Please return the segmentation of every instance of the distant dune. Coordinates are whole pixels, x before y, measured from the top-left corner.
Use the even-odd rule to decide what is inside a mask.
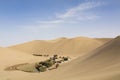
[[[64,38],[58,38],[60,39],[45,41],[47,40],[37,40],[21,44],[9,47],[9,48],[14,49],[20,51],[24,51],[22,52],[33,54],[49,54],[49,55],[53,54],[66,55],[73,56],[77,56],[81,54],[81,55],[90,51],[94,49],[108,41],[112,39],[95,39],[84,37],[80,37],[68,39],[69,38],[62,37]]]
[[[113,39],[114,38],[93,38],[100,41],[104,43],[105,43]]]

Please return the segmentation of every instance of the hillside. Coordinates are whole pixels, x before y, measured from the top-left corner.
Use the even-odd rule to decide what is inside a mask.
[[[79,37],[75,38],[70,38],[72,39],[64,38],[58,38],[60,39],[45,41],[47,40],[37,40],[21,44],[9,47],[9,48],[14,49],[20,51],[22,51],[26,53],[33,54],[50,54],[48,55],[55,54],[64,55],[77,56],[81,54],[87,53],[88,52],[100,46],[106,42],[105,40],[105,42],[98,40],[90,38],[84,37]]]
[[[8,48],[9,49],[4,48],[0,49],[0,52],[4,54],[0,54],[0,61],[2,61],[1,65],[0,66],[0,79],[3,80],[38,80],[42,79],[47,80],[59,80],[57,79],[66,80],[118,80],[120,79],[119,74],[120,76],[120,53],[120,38],[119,36],[114,39],[110,41],[109,41],[96,49],[84,55],[80,56],[77,58],[67,63],[63,63],[58,69],[53,69],[55,70],[48,71],[41,73],[30,73],[19,71],[15,71],[7,72],[9,71],[4,71],[5,68],[11,66],[11,65],[15,65],[17,64],[30,62],[31,63],[37,61],[41,60],[40,59],[39,57],[35,57],[31,55],[27,54],[29,53],[18,52],[18,50],[12,50]],[[86,42],[88,42],[86,38],[84,40],[82,37],[82,40],[80,38],[74,38],[69,40],[73,41],[75,39],[78,43],[79,39],[82,41],[83,39],[83,43],[86,39]],[[51,43],[57,43],[57,42],[65,39],[66,41],[66,38],[62,39],[59,39],[51,41],[46,41]],[[94,44],[94,39],[92,39],[92,40]],[[44,42],[46,42],[45,40]],[[30,65],[29,67],[31,67]]]
[[[93,38],[95,39],[105,43],[113,39],[114,38]]]
[[[55,73],[56,72],[58,71],[53,72],[56,74],[55,75],[55,80],[57,80],[57,78],[60,74],[62,78],[60,79],[65,80],[118,80],[120,79],[119,74],[120,76],[120,62],[119,64],[120,60],[120,37],[118,37],[114,39],[113,40],[108,42],[102,46],[93,51],[86,55],[78,58],[64,65],[60,68],[58,70],[59,73]],[[66,75],[61,75],[64,74]]]

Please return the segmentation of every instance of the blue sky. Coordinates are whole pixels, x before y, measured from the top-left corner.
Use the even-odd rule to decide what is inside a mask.
[[[38,40],[42,39],[43,40],[54,39],[60,37],[74,37],[78,36],[95,37],[115,37],[120,34],[120,0],[0,0],[0,45],[3,46],[8,46],[16,44],[33,40]]]

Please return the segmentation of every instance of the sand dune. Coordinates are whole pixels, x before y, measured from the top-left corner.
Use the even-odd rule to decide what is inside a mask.
[[[114,38],[93,38],[100,41],[104,43],[105,43],[113,39]]]
[[[66,38],[61,38],[56,40],[46,41],[32,41],[32,42],[14,46],[9,48],[0,48],[0,62],[1,60],[0,69],[0,80],[41,80],[59,80],[57,79],[64,80],[120,80],[120,38],[119,36],[114,39],[110,40],[112,39],[98,39],[84,38],[84,37],[68,39]],[[41,48],[42,44],[43,45],[45,49],[50,48],[49,51],[53,49],[56,49],[66,51],[66,52],[62,53],[62,54],[74,56],[73,52],[76,52],[75,56],[76,55],[78,55],[82,53],[83,52],[88,52],[87,54],[79,56],[79,57],[67,63],[62,64],[59,68],[54,70],[48,71],[41,73],[30,73],[19,71],[4,71],[5,68],[9,66],[30,62],[32,63],[41,60],[41,58],[39,57],[35,57],[27,53],[34,53],[30,51],[37,51],[37,49]],[[91,51],[93,48],[96,50]],[[73,47],[71,49],[71,45],[75,47]],[[71,55],[70,53],[68,54],[67,52],[71,52]],[[32,66],[31,64],[29,67]],[[87,50],[89,51],[84,51]],[[48,45],[49,43],[49,47]],[[53,45],[54,43],[54,47]]]
[[[15,80],[17,79],[11,79],[12,78],[17,77],[21,74],[22,75],[23,74],[24,77],[24,74],[22,73],[17,72],[18,71],[14,72],[15,71],[11,72],[5,71],[5,67],[6,69],[9,65],[10,66],[18,64],[27,63],[32,63],[37,62],[41,60],[44,60],[44,58],[36,57],[33,56],[22,52],[20,52],[6,48],[0,48],[0,80]],[[8,78],[10,77],[10,79]],[[19,74],[16,74],[17,73]]]
[[[118,80],[120,79],[119,74],[120,76],[120,62],[119,64],[120,60],[120,37],[118,37],[113,40],[107,43],[100,47],[88,54],[84,56],[80,57],[75,60],[71,61],[71,62],[64,65],[60,68],[58,69],[58,73],[53,72],[55,73],[55,80],[57,80],[57,78],[60,74],[61,75],[61,79],[64,80]],[[66,74],[64,75],[61,74]]]
[[[81,54],[81,55],[90,51],[94,49],[108,41],[109,40],[100,41],[102,40],[95,39],[84,37],[71,38],[71,39],[66,38],[62,37],[64,38],[58,38],[60,39],[46,41],[42,40],[37,40],[26,43],[21,44],[9,47],[9,48],[25,52],[25,53],[36,54],[50,54],[48,55],[53,54],[66,55],[73,56],[77,56]]]

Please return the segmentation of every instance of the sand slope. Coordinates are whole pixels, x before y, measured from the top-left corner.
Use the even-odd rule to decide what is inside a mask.
[[[61,38],[54,40],[45,41],[41,40],[32,41],[30,42],[17,45],[9,47],[9,48],[14,49],[28,53],[33,54],[50,54],[48,55],[53,54],[65,55],[74,56],[78,56],[78,55],[86,53],[92,50],[105,43],[106,42],[95,39],[84,37],[76,37],[78,38],[73,38],[69,39],[65,38]]]
[[[40,59],[37,58],[27,53],[20,52],[4,48],[0,48],[0,62],[1,60],[0,69],[0,80],[120,80],[120,43],[120,37],[118,37],[108,42],[96,49],[91,52],[88,53],[80,57],[62,65],[57,69],[50,71],[49,71],[42,73],[28,73],[20,71],[4,71],[4,68],[12,65],[29,62],[39,61]],[[94,42],[94,39],[91,39],[93,40],[89,42],[87,38],[81,40],[80,38],[74,38],[69,40],[65,38],[60,39],[49,41],[47,41],[50,44],[56,43],[56,44],[60,43],[58,42],[62,40],[64,44],[65,41],[63,40],[66,40],[66,46],[63,48],[68,47],[69,47],[69,44],[73,44],[72,42],[74,42],[74,44],[78,44],[77,42],[79,42],[79,40],[84,42],[85,40],[87,43],[86,45],[85,44],[81,45],[82,43],[79,44],[81,46],[88,46],[89,49],[90,47],[89,45],[92,44],[91,45],[95,46],[93,44]],[[98,41],[96,42],[101,44],[101,41]],[[70,53],[71,49],[71,47],[69,50]],[[45,42],[46,44],[46,41],[44,41],[41,43]],[[75,47],[78,49],[80,48]],[[68,41],[69,43],[67,43]],[[38,42],[39,44],[39,41]],[[36,47],[36,44],[35,45]]]
[[[9,71],[11,72],[7,71],[5,71],[5,67],[6,68],[13,65],[24,63],[30,63],[37,62],[41,60],[45,60],[44,59],[39,57],[35,57],[31,55],[21,52],[15,51],[16,50],[11,50],[7,48],[0,48],[0,80],[18,80],[14,78],[18,78],[21,74],[21,77],[24,76],[24,73],[16,71],[11,71],[13,72]],[[19,74],[16,74],[17,73]]]
[[[93,38],[100,41],[104,43],[105,43],[113,39],[114,38]]]
[[[120,37],[118,37],[113,40],[105,44],[97,49],[86,55],[78,58],[75,60],[71,61],[71,62],[64,65],[60,68],[58,69],[59,73],[57,73],[56,72],[55,77],[56,75],[55,80],[57,80],[57,78],[59,75],[62,75],[61,77],[62,80],[120,80],[120,52]],[[66,74],[64,75],[61,74]]]

